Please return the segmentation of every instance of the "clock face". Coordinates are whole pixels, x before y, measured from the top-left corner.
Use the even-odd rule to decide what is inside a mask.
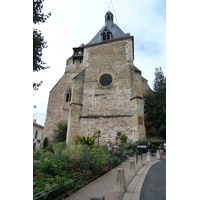
[[[101,76],[99,82],[101,86],[107,86],[111,85],[112,81],[113,81],[112,76],[108,74],[105,74]]]

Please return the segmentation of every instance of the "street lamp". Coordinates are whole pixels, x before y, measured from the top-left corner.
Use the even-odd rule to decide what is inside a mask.
[[[101,131],[100,129],[97,130],[98,140],[98,148],[99,146],[99,138]]]

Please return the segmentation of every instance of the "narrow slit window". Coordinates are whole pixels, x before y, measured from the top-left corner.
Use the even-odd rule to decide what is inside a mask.
[[[103,41],[107,40],[106,39],[106,33],[103,33]]]
[[[71,91],[70,89],[67,93],[66,98],[66,102],[71,102]]]
[[[108,31],[107,36],[107,40],[110,40],[110,33]]]
[[[38,131],[36,131],[35,134],[35,140],[37,137]]]

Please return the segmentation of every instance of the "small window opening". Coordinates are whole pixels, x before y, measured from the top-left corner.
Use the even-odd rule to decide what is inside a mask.
[[[71,91],[70,89],[67,93],[66,98],[66,102],[71,102]]]
[[[106,33],[103,33],[103,41],[107,40],[106,39]]]
[[[109,31],[105,30],[103,33],[103,41],[110,40],[111,40],[111,33]]]
[[[36,131],[35,134],[35,140],[37,137],[38,131]]]

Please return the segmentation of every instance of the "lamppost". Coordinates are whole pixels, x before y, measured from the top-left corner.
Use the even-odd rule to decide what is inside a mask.
[[[101,131],[100,129],[97,130],[98,140],[98,148],[99,146],[99,138]]]

